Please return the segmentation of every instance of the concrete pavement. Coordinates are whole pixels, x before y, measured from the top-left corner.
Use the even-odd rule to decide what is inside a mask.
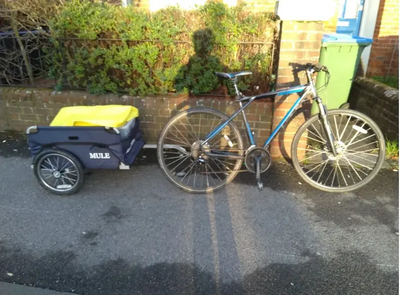
[[[163,176],[150,154],[130,171],[95,171],[87,177],[84,187],[76,196],[60,197],[49,194],[38,185],[29,167],[30,161],[22,144],[20,148],[0,152],[0,281],[77,294],[330,294],[398,294],[398,174],[386,168],[367,186],[353,193],[331,194],[316,190],[303,183],[290,165],[275,163],[263,176],[265,189],[259,193],[254,184],[254,174],[241,174],[235,181],[220,192],[207,196],[187,194],[173,187]],[[2,283],[0,287],[0,294],[7,294],[5,289],[15,286]]]
[[[55,291],[38,288],[31,287],[14,284],[0,282],[0,290],[2,295],[70,295],[74,293],[70,293],[60,292]]]

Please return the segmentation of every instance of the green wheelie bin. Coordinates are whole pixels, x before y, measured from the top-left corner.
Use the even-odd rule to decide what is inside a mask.
[[[333,33],[323,35],[320,53],[319,63],[327,67],[330,73],[330,77],[328,82],[328,75],[323,72],[318,73],[316,84],[319,96],[328,109],[337,109],[342,107],[346,107],[353,80],[356,74],[364,48],[370,45],[373,40],[366,38],[358,37],[342,34]],[[311,110],[312,115],[318,113],[318,107],[314,101]]]

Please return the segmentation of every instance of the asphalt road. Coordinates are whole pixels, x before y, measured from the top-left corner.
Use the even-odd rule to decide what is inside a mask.
[[[276,163],[263,175],[265,189],[260,193],[254,185],[254,175],[242,173],[234,182],[218,193],[207,195],[190,195],[175,188],[163,177],[150,152],[131,171],[95,171],[86,177],[86,183],[78,195],[61,197],[49,194],[39,186],[30,169],[30,160],[23,141],[16,142],[9,139],[3,143],[0,137],[0,283],[0,294],[4,294],[10,283],[79,294],[113,295],[118,294],[361,294],[398,294],[399,259],[398,236],[398,173],[384,168],[373,182],[354,193],[332,194],[319,191],[303,183],[292,167],[286,164]],[[36,294],[37,289],[28,289],[27,294]]]

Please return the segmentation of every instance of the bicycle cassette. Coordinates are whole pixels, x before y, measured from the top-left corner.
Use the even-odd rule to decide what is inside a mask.
[[[256,162],[255,158],[257,157],[261,157],[261,173],[265,172],[270,166],[271,164],[271,159],[270,155],[268,151],[262,148],[254,148],[250,150],[246,153],[245,160],[244,160],[246,168],[252,173],[256,173]]]

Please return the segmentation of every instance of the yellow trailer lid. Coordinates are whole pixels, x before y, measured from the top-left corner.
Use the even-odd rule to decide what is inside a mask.
[[[118,105],[102,105],[98,106],[81,106],[65,107],[61,109],[51,123],[50,126],[95,126],[116,127],[120,127],[124,125],[129,121],[139,116],[139,112],[138,109],[132,106]]]

